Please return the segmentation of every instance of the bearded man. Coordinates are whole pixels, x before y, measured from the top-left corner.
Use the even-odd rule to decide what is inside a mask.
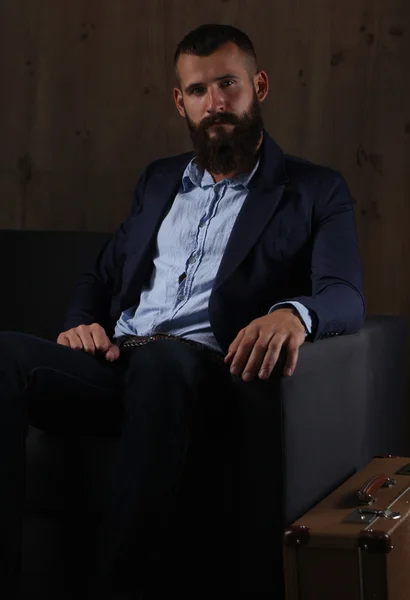
[[[275,366],[285,378],[295,373],[300,345],[330,336],[357,332],[364,320],[361,268],[352,203],[345,181],[338,172],[284,154],[265,130],[260,109],[269,89],[267,73],[259,69],[253,45],[245,33],[227,25],[203,25],[183,38],[174,55],[177,86],[173,91],[176,108],[187,123],[194,152],[150,163],[138,182],[130,214],[96,258],[95,266],[79,282],[57,343],[15,332],[0,333],[0,446],[1,450],[0,541],[4,597],[12,598],[9,589],[18,581],[26,414],[40,428],[64,427],[65,422],[105,432],[112,422],[120,422],[119,444],[110,505],[102,523],[96,571],[100,585],[98,597],[130,593],[130,570],[137,582],[145,569],[142,565],[154,530],[168,527],[195,434],[193,415],[203,414],[210,440],[230,430],[228,403],[234,378],[246,386],[267,385]],[[61,389],[71,392],[71,402],[56,406]]]

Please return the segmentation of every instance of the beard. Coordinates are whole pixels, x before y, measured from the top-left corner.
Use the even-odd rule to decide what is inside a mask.
[[[263,123],[259,101],[255,91],[252,101],[248,109],[240,117],[230,113],[218,113],[212,116],[204,118],[199,125],[195,124],[186,113],[187,124],[196,155],[196,163],[202,168],[216,174],[243,173],[251,171],[255,163],[255,154],[263,132]],[[208,134],[211,125],[214,133],[212,137]],[[223,124],[234,125],[228,131]]]

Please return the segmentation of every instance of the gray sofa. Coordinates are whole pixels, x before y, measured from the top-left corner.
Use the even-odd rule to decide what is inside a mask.
[[[291,379],[273,378],[271,386],[252,385],[239,389],[235,414],[238,445],[235,449],[235,468],[227,473],[227,520],[230,524],[232,568],[224,585],[234,596],[265,598],[281,594],[281,530],[377,454],[405,454],[406,388],[406,330],[404,320],[395,317],[371,316],[358,334],[323,340],[302,346],[297,371]],[[101,514],[109,470],[112,462],[117,438],[86,435],[55,435],[30,428],[27,443],[27,491],[23,549],[25,598],[80,598],[95,525]],[[92,260],[108,236],[88,233],[0,231],[0,259],[5,293],[1,295],[0,330],[22,331],[54,340],[60,331],[63,314],[77,277]],[[215,549],[220,545],[216,536]]]

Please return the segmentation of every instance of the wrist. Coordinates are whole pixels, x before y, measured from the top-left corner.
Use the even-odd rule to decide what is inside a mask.
[[[299,312],[294,306],[290,305],[289,306],[285,306],[277,309],[278,310],[286,311],[289,315],[289,313],[296,317],[297,321],[301,324],[300,325],[306,337],[309,333],[303,320]]]

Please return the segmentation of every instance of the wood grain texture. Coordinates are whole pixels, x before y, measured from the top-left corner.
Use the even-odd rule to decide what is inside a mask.
[[[211,0],[199,4],[186,0],[70,0],[3,0],[0,4],[0,185],[0,228],[56,230],[113,231],[128,212],[135,183],[145,166],[153,159],[190,149],[186,126],[174,108],[172,97],[174,78],[172,64],[175,47],[185,33],[204,22],[230,23],[244,29],[254,41],[260,64],[269,74],[271,90],[263,108],[267,128],[286,151],[340,170],[346,178],[356,204],[357,222],[365,273],[365,287],[369,313],[410,314],[410,282],[407,258],[410,253],[410,238],[407,233],[410,220],[410,3],[406,0]]]

